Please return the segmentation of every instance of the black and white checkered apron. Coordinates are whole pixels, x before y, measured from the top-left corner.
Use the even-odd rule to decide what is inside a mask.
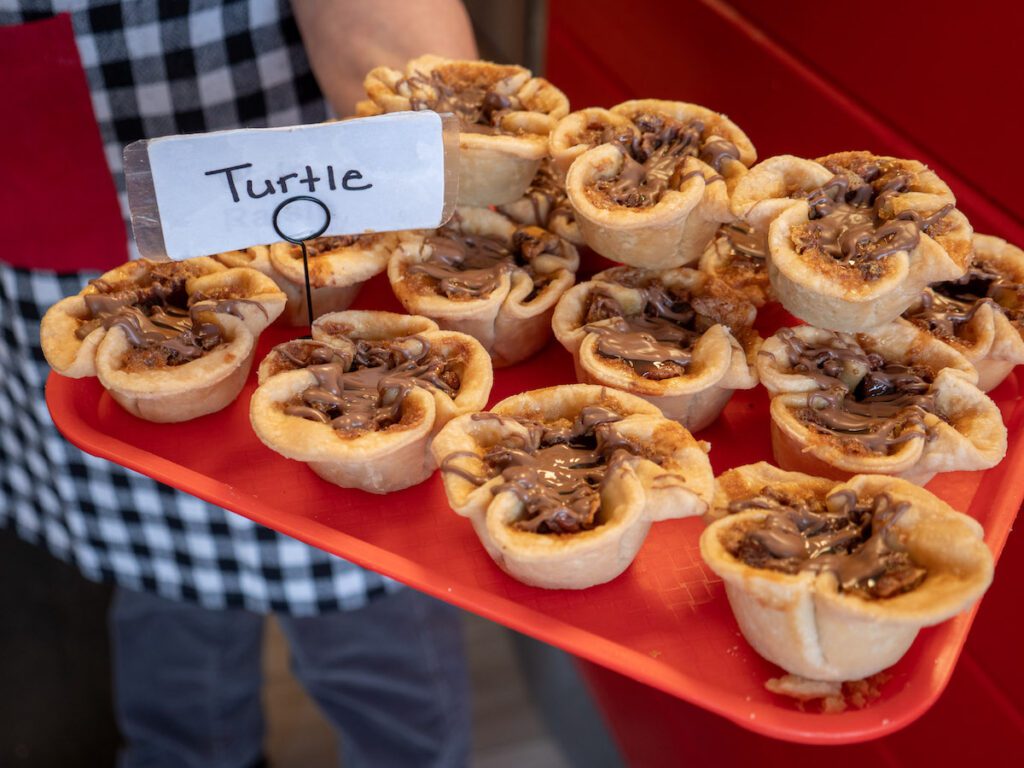
[[[48,414],[43,395],[48,369],[39,346],[39,321],[46,309],[62,297],[76,293],[95,273],[68,274],[15,268],[0,262],[0,524],[77,566],[87,577],[216,608],[232,607],[306,615],[357,607],[398,587],[391,581],[121,467],[82,453],[58,435]],[[0,0],[0,25],[17,24],[69,11],[109,164],[125,209],[121,154],[124,144],[147,137],[242,127],[278,126],[323,121],[328,112],[308,63],[287,0]]]

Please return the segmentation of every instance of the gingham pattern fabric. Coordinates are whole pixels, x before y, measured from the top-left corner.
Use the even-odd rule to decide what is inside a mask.
[[[12,528],[23,538],[45,546],[55,555],[76,565],[86,576],[214,608],[235,607],[300,615],[355,608],[398,588],[398,584],[118,466],[82,453],[57,434],[44,403],[44,384],[49,371],[39,347],[39,322],[44,310],[64,296],[75,294],[94,274],[59,275],[48,271],[16,269],[0,262],[0,525]],[[18,2],[0,0],[0,24],[20,23],[69,10],[111,168],[122,193],[121,150],[125,144],[144,137],[227,128],[291,124],[324,120],[327,112],[301,46],[297,29],[284,0],[230,0]]]

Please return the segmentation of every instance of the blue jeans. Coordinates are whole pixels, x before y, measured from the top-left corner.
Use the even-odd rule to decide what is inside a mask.
[[[467,763],[471,730],[468,685],[458,610],[410,589],[376,600],[360,610],[308,618],[277,616],[290,645],[292,671],[341,734],[343,764],[348,768],[368,766],[463,766]],[[264,616],[239,610],[214,611],[144,593],[119,589],[111,613],[116,711],[127,744],[120,757],[124,768],[246,768],[258,764],[262,753],[261,654]]]

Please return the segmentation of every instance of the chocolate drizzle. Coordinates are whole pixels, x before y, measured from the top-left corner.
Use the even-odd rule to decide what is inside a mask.
[[[897,252],[910,252],[919,245],[921,232],[929,233],[955,206],[948,204],[925,216],[912,209],[893,214],[893,196],[911,191],[913,180],[912,175],[895,167],[883,168],[877,164],[867,164],[857,174],[847,170],[834,176],[825,184],[805,194],[810,208],[809,223],[792,231],[797,252],[817,251],[843,265],[859,269],[866,280],[882,275],[881,261]]]
[[[243,317],[241,310],[244,305],[254,305],[267,314],[260,303],[242,299],[212,299],[198,292],[190,298],[186,290],[186,282],[192,274],[176,264],[149,263],[132,278],[114,283],[100,279],[94,280],[89,283],[99,292],[82,295],[88,314],[76,331],[76,338],[83,339],[98,328],[109,329],[120,326],[134,350],[128,361],[129,367],[146,368],[180,365],[197,359],[224,342],[223,329],[206,313],[220,313]]]
[[[705,175],[699,170],[684,174],[682,168],[686,157],[697,157],[719,173],[705,178],[706,183],[724,180],[720,174],[726,159],[739,160],[739,149],[726,138],[711,134],[705,137],[705,124],[699,120],[682,122],[666,116],[650,113],[643,113],[633,118],[638,133],[617,136],[613,143],[623,154],[623,164],[616,179],[598,181],[595,187],[617,205],[633,208],[649,207],[658,202],[667,190],[677,190],[690,176]]]
[[[823,501],[815,499],[794,499],[766,486],[759,495],[731,502],[728,509],[732,513],[753,509],[768,511],[765,518],[750,526],[738,526],[728,529],[723,544],[730,553],[750,566],[794,574],[802,571],[829,572],[835,575],[840,591],[851,592],[868,599],[884,599],[913,590],[923,582],[927,574],[908,554],[893,529],[894,522],[910,508],[910,502],[895,502],[888,493],[881,493],[871,498],[861,499],[850,489],[834,492]]]
[[[455,474],[479,486],[500,475],[502,481],[491,488],[494,494],[513,492],[523,504],[522,515],[512,524],[515,529],[543,534],[570,534],[592,529],[600,524],[601,492],[610,467],[627,456],[639,454],[640,448],[616,432],[614,424],[624,418],[612,409],[596,405],[584,407],[573,422],[566,419],[550,423],[478,413],[474,417],[514,421],[526,427],[526,437],[517,435],[505,443],[492,446],[482,456],[466,451],[450,454],[441,463],[441,471]],[[480,459],[484,465],[483,473],[476,473],[457,466],[455,462],[467,458]]]
[[[545,254],[561,256],[563,252],[562,240],[555,235],[535,226],[517,227],[509,241],[487,236],[466,233],[447,225],[425,239],[432,250],[431,255],[426,261],[411,265],[408,269],[409,274],[424,276],[433,280],[436,292],[454,300],[477,299],[492,293],[498,286],[503,275],[516,269],[524,270],[535,282],[535,290],[526,300],[532,300],[545,282],[544,276],[538,274],[533,265],[534,260]]]
[[[816,344],[803,341],[789,328],[778,331],[777,337],[784,342],[790,371],[812,377],[822,390],[808,395],[807,406],[798,412],[798,417],[822,432],[832,435],[849,447],[884,454],[889,448],[916,439],[926,439],[929,435],[924,416],[936,413],[935,394],[929,390],[935,372],[923,366],[907,366],[888,362],[880,355],[864,351],[852,336],[834,333],[826,343]]]
[[[599,335],[596,347],[599,354],[605,357],[622,360],[639,375],[647,379],[658,380],[684,375],[691,361],[693,344],[716,322],[698,312],[690,302],[690,296],[679,293],[679,289],[666,286],[656,279],[650,279],[639,285],[630,286],[641,293],[641,310],[635,314],[627,314],[618,301],[607,292],[597,288],[591,295],[585,318],[585,331]]]
[[[297,395],[285,408],[285,413],[326,424],[346,434],[385,429],[401,421],[402,406],[407,393],[415,386],[438,390],[454,398],[462,385],[455,367],[458,361],[433,350],[428,340],[419,335],[391,340],[351,340],[351,347],[336,346],[315,342],[301,341],[285,343],[274,348],[284,368],[307,368],[316,378],[318,382]]]
[[[989,304],[1002,313],[1013,323],[1019,327],[1024,323],[1024,284],[1017,283],[991,266],[980,260],[975,260],[968,272],[957,280],[934,284],[924,291],[918,305],[904,313],[904,317],[941,338],[953,338],[960,335],[961,330],[974,316],[983,304]]]
[[[436,69],[428,74],[417,72],[399,81],[395,88],[397,92],[413,91],[419,95],[410,97],[410,108],[415,111],[430,110],[438,112],[451,112],[457,116],[461,131],[466,132],[493,134],[503,133],[500,126],[501,118],[510,111],[524,109],[517,96],[502,93],[498,90],[506,81],[500,80],[489,85],[464,83],[457,85],[448,82]]]

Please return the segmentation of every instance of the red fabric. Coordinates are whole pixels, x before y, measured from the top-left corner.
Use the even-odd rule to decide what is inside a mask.
[[[12,266],[70,272],[85,269],[108,269],[128,260],[126,232],[91,103],[89,90],[75,42],[70,16],[62,14],[47,20],[19,26],[0,27],[0,101],[4,106],[5,119],[0,120],[0,167],[3,171],[0,187],[0,259]]]

